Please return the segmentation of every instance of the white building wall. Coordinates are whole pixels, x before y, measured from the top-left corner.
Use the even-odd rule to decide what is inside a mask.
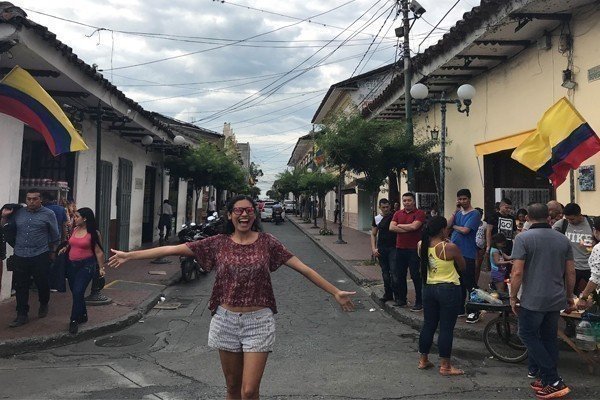
[[[161,201],[160,194],[161,171],[160,166],[161,155],[151,152],[147,153],[141,146],[133,144],[112,133],[104,131],[102,135],[102,160],[112,163],[112,187],[110,220],[117,219],[117,195],[119,172],[119,157],[133,162],[129,245],[131,249],[141,246],[142,228],[144,185],[136,190],[135,183],[136,179],[144,180],[146,166],[157,166],[157,180],[155,184],[156,191],[155,200],[155,211],[154,226],[158,226],[158,214]],[[89,207],[94,209],[95,205],[96,175],[96,128],[94,123],[85,120],[83,127],[83,136],[90,149],[79,154],[76,161],[76,169],[74,197],[78,207]],[[154,229],[154,240],[158,240],[158,230]]]
[[[186,215],[187,190],[188,182],[179,178],[178,185],[178,202],[176,206],[177,214],[177,219],[175,224],[176,228],[176,231],[179,231],[181,225],[185,223]]]
[[[0,113],[0,131],[2,134],[2,146],[0,146],[0,206],[9,203],[15,203],[18,201],[20,181],[20,172],[24,126],[22,122],[6,115]],[[11,284],[12,280],[12,272],[7,272],[4,261],[2,266],[3,270],[2,279],[0,283],[0,301],[10,297]],[[12,254],[12,248],[7,245],[7,256]]]

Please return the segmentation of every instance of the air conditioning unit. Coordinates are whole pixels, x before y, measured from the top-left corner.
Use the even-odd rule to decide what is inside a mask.
[[[415,194],[416,198],[416,204],[417,208],[426,211],[428,211],[437,206],[438,200],[436,193],[416,192]]]
[[[511,200],[513,207],[515,211],[521,208],[526,208],[529,203],[541,203],[546,204],[551,198],[549,189],[527,188],[495,188],[495,201],[498,202],[503,198],[507,198]]]

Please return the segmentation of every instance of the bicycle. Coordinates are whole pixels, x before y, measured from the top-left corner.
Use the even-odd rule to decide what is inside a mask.
[[[518,336],[518,319],[512,312],[510,305],[506,303],[499,305],[484,303],[477,303],[469,302],[467,306],[469,310],[483,310],[501,313],[497,317],[488,322],[483,331],[483,342],[487,349],[493,356],[501,361],[509,363],[518,363],[524,361],[528,356],[527,349]]]

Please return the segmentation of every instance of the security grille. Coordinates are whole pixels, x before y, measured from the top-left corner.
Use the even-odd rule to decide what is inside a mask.
[[[521,208],[526,208],[529,203],[547,203],[551,198],[549,189],[525,188],[495,188],[495,201],[498,202],[503,198],[507,198],[512,201],[513,209],[517,210]]]

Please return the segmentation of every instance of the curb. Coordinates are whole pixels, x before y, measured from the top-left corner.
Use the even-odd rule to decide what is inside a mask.
[[[157,304],[164,289],[172,285],[182,278],[179,270],[167,278],[163,287],[154,295],[149,297],[141,303],[129,313],[117,319],[105,322],[99,325],[93,326],[88,328],[84,326],[76,335],[72,335],[67,332],[65,323],[65,331],[47,336],[19,339],[11,340],[0,343],[0,358],[4,358],[19,354],[30,352],[36,350],[44,350],[48,349],[76,343],[121,330],[136,323]]]
[[[346,261],[339,257],[310,234],[304,231],[297,222],[287,218],[291,223],[306,236],[336,263],[355,283],[363,288],[374,302],[384,311],[398,321],[418,330],[422,328],[423,320],[417,316],[423,313],[415,313],[386,304],[379,302],[379,293],[368,285],[370,281],[357,275]],[[481,340],[481,332],[463,327],[457,325],[454,330],[454,336],[470,340]]]
[[[292,220],[288,218],[288,221],[292,223],[298,230],[306,236],[336,263],[356,284],[360,286],[365,287],[369,281],[364,278],[359,276],[352,271],[352,267],[348,265],[346,261],[341,258],[331,251],[310,234],[306,232],[301,228],[297,222]]]

